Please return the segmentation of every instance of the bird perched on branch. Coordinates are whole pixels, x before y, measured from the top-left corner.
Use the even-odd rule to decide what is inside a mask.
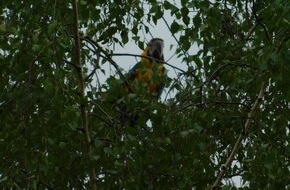
[[[107,98],[108,102],[114,102],[115,108],[120,114],[120,120],[123,125],[128,122],[129,122],[131,126],[135,126],[137,120],[142,113],[146,115],[148,111],[145,107],[149,105],[142,105],[142,101],[145,100],[154,101],[159,99],[165,86],[166,81],[167,77],[166,70],[164,66],[164,54],[163,56],[164,41],[159,38],[153,38],[149,43],[141,55],[141,61],[136,64],[129,72],[122,77],[122,80],[117,80],[113,77],[111,82],[109,81],[110,85],[110,89]],[[132,96],[130,95],[135,94]]]
[[[145,92],[145,90],[158,99],[160,97],[165,86],[165,82],[167,77],[166,72],[164,65],[164,54],[163,56],[164,41],[159,38],[153,38],[148,44],[148,45],[141,55],[141,61],[136,64],[129,72],[127,75],[128,79],[126,83],[126,91],[132,93],[138,92],[138,89],[142,88],[141,92]]]

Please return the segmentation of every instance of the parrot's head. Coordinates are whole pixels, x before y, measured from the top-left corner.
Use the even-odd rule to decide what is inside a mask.
[[[162,39],[158,38],[153,38],[148,44],[147,48],[146,49],[143,53],[142,55],[155,58],[155,59],[157,59],[152,61],[160,62],[164,62],[164,57],[163,53],[164,45],[164,41]]]

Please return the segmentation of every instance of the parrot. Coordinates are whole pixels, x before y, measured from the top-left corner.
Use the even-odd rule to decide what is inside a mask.
[[[165,86],[166,81],[167,77],[166,70],[164,66],[164,57],[163,53],[164,45],[164,41],[159,38],[153,38],[148,44],[144,51],[142,52],[141,57],[141,61],[136,64],[128,73],[126,77],[128,81],[125,86],[126,92],[134,93],[136,91],[136,87],[139,85],[147,90],[152,97],[159,99]],[[143,92],[145,91],[140,91]]]
[[[116,109],[120,116],[121,125],[125,125],[128,121],[130,124],[130,126],[135,126],[139,117],[141,113],[137,113],[138,109],[132,111],[132,106],[127,105],[131,102],[140,101],[137,99],[135,100],[125,101],[126,97],[134,97],[138,96],[150,100],[158,100],[160,97],[165,86],[167,78],[167,71],[164,66],[165,63],[163,51],[164,47],[164,41],[160,38],[152,38],[145,49],[140,56],[141,60],[133,66],[133,68],[129,70],[129,72],[124,75],[125,80],[115,80],[110,84],[112,84],[110,89],[109,94],[112,99],[107,99],[115,105],[115,111]],[[131,94],[135,94],[137,96],[127,96]],[[149,110],[144,111],[148,112]]]

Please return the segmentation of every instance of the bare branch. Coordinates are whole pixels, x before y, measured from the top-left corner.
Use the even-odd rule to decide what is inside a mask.
[[[88,76],[86,76],[85,81],[86,81],[94,75],[98,67],[99,59],[100,61],[100,56],[97,55],[97,59],[95,65],[94,63],[94,68]]]
[[[249,40],[250,37],[254,31],[254,30],[257,26],[259,24],[257,23],[251,27],[248,32],[247,36],[245,37],[245,41]]]
[[[170,31],[171,31],[170,27],[167,21],[163,16],[162,18],[163,20],[169,30]],[[180,47],[181,45],[180,43],[174,34],[172,32],[172,35],[175,40]],[[187,53],[184,49],[180,49],[182,50],[184,55],[187,57],[188,57],[188,51]]]
[[[63,60],[64,62],[68,64],[73,66],[76,70],[80,69],[79,66],[71,62],[64,59]]]
[[[265,88],[265,83],[262,83],[259,94],[252,107],[251,108],[250,112],[248,113],[248,117],[245,123],[244,127],[239,136],[232,150],[230,155],[227,159],[226,163],[221,166],[221,169],[219,174],[217,177],[217,178],[212,187],[212,189],[216,189],[219,185],[226,171],[230,166],[241,145],[242,141],[246,136],[250,126],[250,123],[253,118],[255,112],[259,105],[261,101],[264,96]]]
[[[86,142],[88,154],[91,155],[93,151],[93,149],[91,143],[91,139],[89,134],[88,121],[88,117],[86,107],[86,102],[84,101],[85,97],[85,80],[83,76],[83,68],[81,62],[81,53],[80,38],[78,24],[78,7],[77,0],[73,0],[73,4],[74,24],[74,32],[75,50],[75,54],[74,65],[76,65],[76,70],[78,78],[78,85],[80,96],[80,107],[81,117],[82,127],[85,133],[86,137]],[[95,169],[96,168],[92,167],[90,173],[90,177],[91,189],[96,190],[96,174]]]
[[[81,37],[79,38],[91,44],[95,50],[96,53],[97,51],[96,47],[97,48],[99,48],[97,49],[105,55],[106,56],[98,55],[101,57],[108,60],[115,68],[120,77],[124,82],[128,89],[129,87],[130,91],[132,91],[131,86],[128,81],[128,80],[121,71],[121,70],[117,63],[112,59],[110,54],[104,50],[103,49],[100,45],[88,37]]]
[[[113,127],[113,123],[114,123],[108,113],[103,110],[102,107],[93,101],[88,101],[91,103],[97,107],[98,107],[99,110],[108,118],[109,122],[108,122],[105,120],[101,118],[102,120],[106,122],[109,126]]]
[[[103,49],[101,46],[90,38],[86,36],[87,37],[81,37],[79,38],[89,43],[94,47],[95,51],[99,50],[101,52],[106,56],[102,57],[108,60],[115,68],[120,77],[125,81],[126,81],[126,78],[121,71],[117,63],[112,59],[110,54],[104,50]]]

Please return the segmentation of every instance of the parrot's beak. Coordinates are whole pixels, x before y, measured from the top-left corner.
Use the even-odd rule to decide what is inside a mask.
[[[157,43],[154,48],[153,51],[152,56],[158,60],[163,61],[164,61],[163,52],[163,44]]]
[[[154,61],[160,62],[164,62],[164,56],[163,54],[164,44],[163,40],[158,38],[155,38],[150,41],[149,46],[151,50],[150,52],[150,56],[154,57],[156,60]]]

